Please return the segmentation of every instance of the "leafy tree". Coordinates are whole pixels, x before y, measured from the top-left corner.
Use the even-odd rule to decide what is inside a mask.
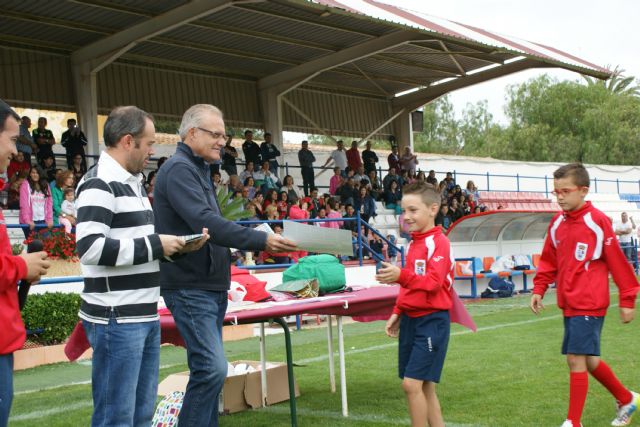
[[[609,91],[613,93],[625,95],[640,96],[640,85],[635,84],[635,78],[632,76],[623,77],[623,73],[626,71],[618,66],[616,66],[610,79],[606,81],[583,75],[583,77],[589,86],[603,86]]]

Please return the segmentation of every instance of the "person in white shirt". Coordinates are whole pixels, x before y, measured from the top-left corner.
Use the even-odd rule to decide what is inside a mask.
[[[59,222],[64,225],[66,233],[71,233],[72,227],[76,225],[76,221],[77,215],[75,207],[74,194],[75,191],[74,188],[66,188],[64,191],[64,200],[61,205]]]
[[[618,238],[620,245],[628,260],[632,262],[633,232],[636,227],[635,223],[633,222],[633,218],[628,216],[627,212],[622,212],[621,217],[621,222],[615,224],[614,231]]]
[[[324,169],[332,160],[334,162],[335,166],[340,168],[340,170],[344,172],[343,177],[346,173],[346,169],[348,164],[347,159],[346,152],[344,149],[343,141],[338,139],[337,144],[337,149],[331,152],[329,157],[323,166]]]

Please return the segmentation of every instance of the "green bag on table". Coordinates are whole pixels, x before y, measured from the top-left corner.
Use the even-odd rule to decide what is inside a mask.
[[[346,284],[345,270],[344,267],[335,256],[325,254],[302,257],[297,264],[293,265],[283,272],[283,282],[295,281],[296,280],[317,278],[319,283],[319,289],[320,295],[336,292],[344,289]]]

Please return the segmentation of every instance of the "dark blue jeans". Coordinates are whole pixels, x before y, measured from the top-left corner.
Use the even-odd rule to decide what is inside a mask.
[[[222,326],[227,307],[228,299],[226,291],[212,291],[192,289],[183,289],[179,290],[162,290],[162,295],[167,306],[171,312],[177,327],[186,345],[190,376],[179,417],[179,425],[191,427],[205,427],[218,426],[218,399],[227,374],[227,361],[224,354],[222,338]]]
[[[13,396],[13,354],[8,354],[6,355],[0,355],[0,427],[7,427]]]
[[[83,321],[85,332],[93,350],[92,371],[92,388],[94,408],[92,423],[92,427],[123,426],[148,427],[153,417],[157,395],[160,346],[160,321],[129,323],[119,323],[112,317],[107,325]]]

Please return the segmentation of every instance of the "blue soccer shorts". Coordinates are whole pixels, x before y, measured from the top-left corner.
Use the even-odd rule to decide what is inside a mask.
[[[570,354],[585,355],[600,356],[600,339],[604,321],[604,316],[572,316],[570,317],[564,317],[564,336],[562,346],[562,354]]]
[[[439,383],[447,351],[450,332],[450,319],[448,311],[439,311],[428,315],[414,318],[402,314],[400,319],[399,338],[399,377]]]

